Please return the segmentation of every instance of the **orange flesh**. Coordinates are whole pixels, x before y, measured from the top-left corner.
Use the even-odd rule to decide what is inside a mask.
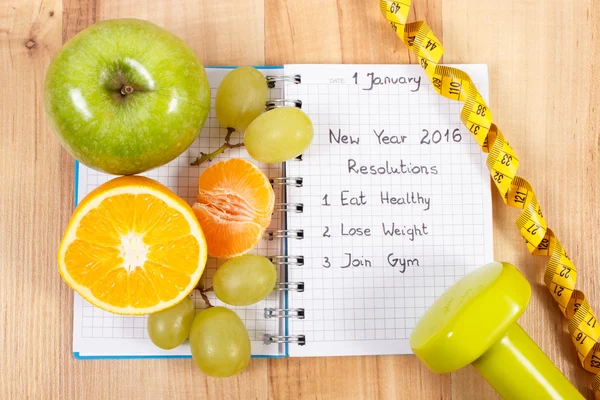
[[[177,297],[190,283],[191,275],[197,271],[200,248],[198,241],[191,233],[189,223],[181,213],[161,200],[149,194],[120,194],[104,199],[97,208],[90,210],[80,221],[76,231],[76,239],[69,244],[64,257],[65,266],[70,276],[76,284],[89,288],[94,297],[117,307],[127,307],[146,308]]]

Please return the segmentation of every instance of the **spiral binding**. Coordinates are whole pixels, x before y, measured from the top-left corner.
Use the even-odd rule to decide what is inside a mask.
[[[293,106],[300,109],[302,108],[302,102],[301,100],[279,99],[271,99],[273,100],[268,100],[266,103],[266,110],[268,111],[278,107],[282,107]]]
[[[280,282],[282,283],[277,283],[275,286],[275,290],[282,291],[290,291],[303,292],[304,290],[304,282]]]
[[[277,203],[276,205],[275,203],[274,211],[279,212],[284,212],[303,213],[304,208],[304,204],[302,203]]]
[[[270,256],[268,257],[271,262],[276,265],[292,265],[303,266],[304,264],[304,256]]]
[[[269,88],[274,88],[276,84],[276,82],[280,81],[285,82],[285,81],[290,82],[296,84],[300,84],[301,82],[301,76],[298,74],[294,75],[290,75],[270,76],[270,75],[265,77],[267,81],[267,84]]]
[[[291,229],[289,230],[267,230],[265,233],[265,239],[271,241],[277,238],[283,238],[304,239],[304,229]]]
[[[281,177],[277,178],[271,178],[270,181],[271,185],[283,185],[295,187],[302,187],[303,185],[303,178],[301,177]]]
[[[264,308],[264,318],[269,319],[297,319],[301,320],[305,318],[305,308]],[[277,239],[295,239],[300,240],[304,239],[304,229],[268,229],[264,235],[264,239],[271,241]],[[262,341],[266,344],[287,344],[294,343],[302,346],[306,344],[306,335],[277,335],[265,334]],[[275,255],[268,257],[275,266],[283,267],[304,265],[304,256]],[[299,188],[303,188],[304,177],[278,177],[270,179],[270,184],[274,187],[278,185]],[[301,75],[283,75],[279,76],[266,76],[267,83],[269,88],[274,88],[278,82],[289,82],[295,84],[301,84]],[[302,100],[286,99],[269,99],[266,103],[266,111],[279,107],[291,106],[301,108]],[[290,203],[284,202],[276,204],[273,211],[287,213],[304,213],[304,203]],[[274,290],[280,291],[302,293],[305,289],[305,282],[280,282],[275,285]],[[293,161],[302,161],[302,154]]]
[[[269,99],[266,103],[266,111],[279,107],[293,106],[302,109],[302,101],[297,99]],[[269,88],[274,88],[277,82],[290,82],[296,84],[301,84],[301,75],[282,75],[280,76],[266,76],[267,84]]]
[[[301,346],[305,345],[306,343],[305,335],[288,335],[286,336],[265,334],[263,337],[263,343],[266,344],[276,343],[283,344],[295,343]]]
[[[264,308],[264,318],[290,318],[305,319],[305,312],[304,308]]]

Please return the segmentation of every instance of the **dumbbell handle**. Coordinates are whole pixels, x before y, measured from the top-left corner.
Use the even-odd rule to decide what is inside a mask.
[[[585,399],[556,367],[522,328],[515,322],[508,330],[503,338],[490,347],[485,353],[472,364],[490,385],[505,399]]]

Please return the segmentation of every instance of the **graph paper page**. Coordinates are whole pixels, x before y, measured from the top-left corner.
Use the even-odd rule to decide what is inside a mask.
[[[304,266],[289,266],[288,280],[305,282],[305,292],[290,294],[289,307],[305,309],[305,320],[290,319],[289,333],[306,335],[306,346],[290,346],[290,356],[411,354],[408,339],[419,318],[438,296],[464,274],[493,260],[491,190],[484,154],[460,121],[461,103],[445,99],[437,94],[418,65],[285,65],[285,75],[301,74],[301,84],[285,83],[285,98],[302,100],[302,107],[314,124],[315,135],[313,143],[300,161],[287,162],[287,176],[303,178],[303,188],[288,188],[287,202],[304,204],[303,213],[288,214],[288,229],[304,229],[304,240],[288,240],[288,254],[305,256]],[[469,74],[487,101],[488,95],[488,78],[486,65],[460,65]]]
[[[109,313],[93,306],[75,293],[74,308],[73,350],[76,357],[82,358],[127,357],[179,357],[191,355],[188,341],[173,350],[162,350],[152,344],[146,331],[146,317],[120,316]],[[222,143],[226,133],[225,129],[219,126],[214,109],[214,101],[218,85],[231,68],[205,68],[211,88],[211,111],[200,136],[186,152],[168,164],[143,174],[164,184],[185,200],[191,205],[195,200],[198,188],[198,177],[209,164],[199,167],[190,165],[202,151],[207,152],[218,148]],[[283,346],[275,345],[264,345],[262,340],[265,333],[283,335],[283,322],[275,319],[264,319],[264,307],[282,307],[284,293],[275,291],[265,300],[247,307],[234,307],[225,305],[238,313],[249,332],[253,355],[279,356],[283,351]],[[113,177],[96,171],[79,164],[76,180],[77,196],[79,201],[95,188]],[[269,241],[261,241],[255,252],[265,255],[276,255],[282,252],[281,240]],[[216,267],[225,261],[209,257],[203,279],[204,287],[210,287]],[[257,164],[271,178],[280,177],[283,171],[281,164]],[[244,149],[237,148],[220,155],[212,162],[235,157],[250,158]],[[274,213],[271,229],[281,229],[282,224],[281,215]],[[198,310],[203,308],[204,302],[197,292],[193,293],[194,300]],[[264,75],[281,75],[281,69],[260,69]],[[281,185],[275,185],[275,195],[278,203],[284,197]],[[270,97],[281,98],[281,88],[271,89]],[[224,305],[216,299],[212,293],[207,293],[213,305]],[[235,143],[242,139],[239,134],[234,134],[230,142]],[[281,271],[282,278],[286,271]]]

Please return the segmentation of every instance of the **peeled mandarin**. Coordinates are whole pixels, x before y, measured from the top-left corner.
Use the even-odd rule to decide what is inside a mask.
[[[205,235],[209,254],[218,258],[229,258],[241,255],[256,247],[270,223],[274,207],[274,192],[269,180],[259,168],[250,161],[242,159],[229,159],[215,164],[206,169],[199,178],[199,188],[196,202],[192,207]]]

